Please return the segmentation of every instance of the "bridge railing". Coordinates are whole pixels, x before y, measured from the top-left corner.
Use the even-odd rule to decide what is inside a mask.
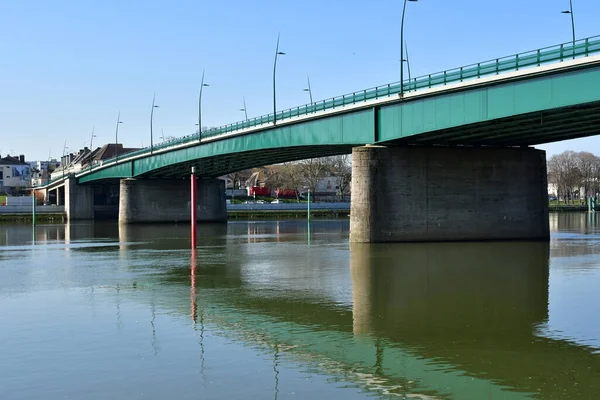
[[[76,174],[73,172],[68,172],[63,175],[56,178],[54,178],[50,180],[45,184],[44,185],[32,186],[33,189],[37,189],[43,187],[47,187],[47,186],[59,181],[63,180],[65,178],[71,178],[75,177]]]
[[[573,42],[553,46],[478,63],[412,79],[404,85],[405,91],[411,91],[445,85],[452,83],[475,79],[507,72],[518,71],[526,68],[535,67],[567,60],[586,57],[600,52],[600,35]]]
[[[600,53],[600,35],[571,42],[491,60],[418,77],[405,81],[403,87],[405,93],[447,85],[499,74],[579,58]],[[295,117],[309,115],[320,111],[324,111],[399,94],[401,90],[400,81],[366,89],[292,108],[276,112],[276,121],[283,121]],[[211,129],[202,132],[202,138],[212,137],[245,129],[273,123],[273,114],[269,114]],[[200,136],[196,133],[161,143],[153,146],[154,151],[182,144],[186,144],[197,140]],[[150,148],[146,148],[127,153],[118,158],[126,158],[150,153]],[[111,158],[103,163],[113,162],[117,158]],[[88,167],[80,172],[89,171],[92,167]]]

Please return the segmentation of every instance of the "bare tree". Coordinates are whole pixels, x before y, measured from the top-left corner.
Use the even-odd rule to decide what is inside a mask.
[[[252,173],[252,169],[247,169],[245,170],[238,171],[225,175],[226,180],[227,184],[228,187],[231,182],[231,187],[234,189],[239,189],[242,182],[244,182],[249,178]]]
[[[291,189],[296,191],[296,196],[298,202],[300,189],[304,186],[304,178],[302,172],[302,168],[300,164],[296,162],[288,162],[290,163],[285,163],[280,166],[278,174],[278,179],[280,186],[286,188]]]
[[[582,183],[582,174],[579,168],[580,164],[579,158],[575,152],[571,151],[566,151],[560,154],[552,156],[548,161],[547,165],[548,175],[548,181],[555,184],[557,188],[557,195],[558,199],[562,198],[566,201],[573,200],[575,195]]]
[[[282,172],[283,165],[276,165],[278,166],[268,168],[265,172],[264,177],[264,182],[266,186],[273,188],[283,188],[287,186],[287,182],[284,175]]]
[[[300,168],[300,172],[303,178],[305,184],[309,189],[312,193],[316,193],[317,184],[326,176],[331,173],[330,166],[328,162],[327,157],[321,158],[314,158],[302,160],[298,162]]]
[[[344,155],[340,155],[328,157],[328,161],[331,166],[332,173],[337,177],[338,181],[338,194],[340,197],[340,201],[343,201],[345,195],[348,194],[350,187],[352,171],[352,158],[350,154],[346,154]]]
[[[581,185],[584,189],[584,193],[582,195],[586,197],[591,195],[596,192],[591,188],[594,184],[594,179],[596,175],[596,170],[598,162],[598,158],[594,154],[587,152],[580,152],[576,153],[577,161],[578,161],[577,166],[580,172],[581,180]]]

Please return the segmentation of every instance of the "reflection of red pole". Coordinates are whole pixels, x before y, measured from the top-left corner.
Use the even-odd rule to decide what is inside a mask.
[[[196,225],[197,219],[196,215],[197,211],[196,192],[196,184],[195,167],[192,167],[191,180],[191,245],[194,250],[196,247]]]
[[[196,248],[193,246],[191,256],[191,269],[190,273],[191,285],[190,289],[191,311],[191,316],[194,323],[196,323],[197,319],[197,310],[196,287]]]

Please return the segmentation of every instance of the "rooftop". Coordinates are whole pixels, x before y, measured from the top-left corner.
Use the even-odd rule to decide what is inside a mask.
[[[2,158],[0,158],[0,165],[30,165],[24,161],[24,155],[17,156],[13,156],[7,155],[6,157]]]

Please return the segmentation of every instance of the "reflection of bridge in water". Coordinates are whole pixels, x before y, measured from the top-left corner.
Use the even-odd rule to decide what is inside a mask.
[[[372,390],[397,393],[429,395],[434,398],[487,399],[552,398],[587,398],[600,390],[600,358],[592,348],[540,336],[537,329],[548,320],[548,270],[549,247],[547,243],[492,243],[361,245],[350,245],[350,274],[348,270],[348,246],[344,239],[348,231],[340,230],[338,243],[334,240],[318,244],[319,225],[313,225],[310,253],[306,243],[291,242],[281,247],[272,242],[278,237],[285,238],[307,227],[303,224],[292,222],[279,224],[231,224],[199,232],[199,247],[191,262],[185,230],[170,226],[125,226],[118,232],[123,265],[133,269],[140,255],[155,251],[160,269],[137,283],[137,290],[150,287],[156,292],[156,303],[159,307],[174,308],[230,337],[252,345],[264,346],[311,365],[315,365]],[[351,279],[352,291],[348,298],[337,296],[325,282],[306,278],[320,269],[303,261],[312,254],[315,258],[325,254],[341,272],[341,279]],[[285,279],[256,279],[256,273],[270,268]],[[248,245],[248,230],[259,236],[264,235],[266,242]],[[269,265],[259,265],[261,250]]]

